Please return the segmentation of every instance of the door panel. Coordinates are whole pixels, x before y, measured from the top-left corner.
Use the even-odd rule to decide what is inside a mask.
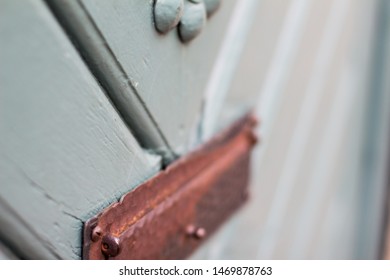
[[[174,154],[179,155],[187,152],[192,130],[195,125],[202,106],[203,93],[232,12],[235,1],[223,1],[218,11],[208,19],[199,36],[185,45],[178,36],[177,27],[165,35],[157,32],[153,22],[153,1],[104,1],[84,0],[75,2],[55,0],[47,1],[84,53],[88,52],[87,60],[97,74],[97,78],[102,81],[114,102],[144,147],[157,151],[169,158]]]
[[[0,82],[1,86],[0,105],[0,238],[23,258],[81,258],[81,241],[83,221],[118,199],[123,194],[155,173],[160,169],[160,157],[146,152],[142,150],[96,81],[90,73],[78,54],[43,1],[10,1],[2,2],[0,12],[0,40],[2,45],[0,55],[0,64],[8,67],[0,67]]]
[[[204,259],[303,258],[377,258],[383,221],[389,133],[389,24],[390,2],[385,0],[365,1],[339,0],[261,0],[223,0],[218,10],[208,18],[200,34],[192,41],[182,43],[177,26],[165,35],[155,30],[154,1],[134,0],[103,1],[87,0],[51,0],[21,3],[7,0],[0,3],[0,64],[7,66],[0,68],[0,240],[20,258],[80,258],[82,224],[155,174],[162,176],[175,166],[174,159],[188,157],[200,143],[206,142],[222,128],[228,126],[249,108],[253,108],[260,121],[260,141],[251,165],[252,177],[249,204],[191,257]],[[191,223],[187,232],[186,220],[179,228],[181,238],[205,238],[205,229]],[[102,235],[92,222],[90,238]],[[10,256],[0,245],[0,258]],[[129,205],[144,209],[143,204],[130,201]],[[166,219],[175,223],[175,219],[167,214]],[[95,244],[100,251],[105,244]],[[147,243],[155,240],[144,236]],[[204,229],[197,237],[197,229]]]

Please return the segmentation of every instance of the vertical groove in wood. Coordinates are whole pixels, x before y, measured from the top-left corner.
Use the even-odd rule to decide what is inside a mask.
[[[119,0],[114,3],[91,0],[80,0],[73,2],[58,0],[46,0],[53,11],[77,45],[99,81],[104,87],[130,128],[133,130],[143,147],[160,154],[169,162],[177,156],[187,153],[193,147],[191,141],[191,130],[202,107],[202,94],[223,37],[228,22],[233,11],[235,1],[224,1],[217,13],[208,19],[205,27],[195,39],[185,45],[180,41],[176,29],[164,34],[156,31],[153,20],[153,1],[134,0],[134,1]]]
[[[146,103],[142,99],[133,80],[128,76],[121,63],[117,58],[106,39],[95,23],[82,1],[46,0],[49,6],[72,40],[78,47],[88,66],[105,89],[140,144],[145,148],[162,155],[168,163],[175,158],[174,153],[153,116],[153,112],[148,109]]]
[[[81,257],[81,234],[83,222],[117,200],[124,194],[160,170],[162,158],[144,151],[124,124],[116,111],[43,1],[17,1],[7,0],[0,10],[0,39],[1,45],[0,64],[5,67],[0,67],[0,208],[0,238],[22,258],[33,259],[77,259]]]

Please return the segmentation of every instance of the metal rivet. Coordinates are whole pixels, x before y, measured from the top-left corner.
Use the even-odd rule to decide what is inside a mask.
[[[192,225],[188,225],[186,228],[186,234],[189,236],[193,236],[196,230],[196,227],[195,226],[191,224]]]
[[[154,11],[154,19],[157,30],[162,33],[166,33],[170,30],[174,28],[178,24],[183,13],[184,4],[183,0],[155,0]]]
[[[202,238],[206,237],[206,230],[203,228],[198,228],[195,233],[195,237],[199,239],[204,239]]]
[[[204,0],[205,5],[207,14],[208,18],[209,17],[219,8],[221,1],[219,0]]]
[[[104,255],[108,257],[114,257],[118,255],[120,249],[119,242],[119,238],[111,236],[112,235],[106,235],[108,236],[104,236],[102,240],[101,250]]]
[[[205,24],[206,20],[206,9],[203,1],[196,3],[191,2],[187,1],[184,6],[184,10],[178,27],[179,31],[179,36],[183,42],[188,42],[195,38],[199,34],[203,28]]]
[[[206,235],[207,233],[205,229],[201,227],[197,227],[191,224],[186,227],[186,234],[191,237],[194,237],[198,239],[203,239]]]
[[[91,239],[94,243],[95,242],[99,240],[101,238],[102,232],[101,228],[98,226],[97,226],[92,230]]]

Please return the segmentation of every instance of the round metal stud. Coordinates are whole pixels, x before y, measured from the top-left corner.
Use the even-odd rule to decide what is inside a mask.
[[[185,2],[183,14],[180,21],[179,27],[179,35],[181,39],[185,43],[190,41],[196,37],[200,33],[204,26],[206,21],[206,9],[203,1],[196,2],[196,3],[188,1]]]
[[[101,238],[102,232],[101,228],[98,226],[96,226],[92,231],[91,240],[94,242],[98,241]]]
[[[154,17],[155,25],[157,30],[162,33],[166,33],[170,30],[177,26],[183,13],[183,9],[184,5],[183,0],[155,0],[154,11]]]
[[[101,245],[101,250],[104,255],[108,257],[114,257],[118,255],[119,253],[120,248],[119,243],[119,238],[111,236],[112,235],[108,235],[103,237]]]
[[[195,225],[191,224],[186,227],[186,234],[190,237],[194,237],[198,239],[202,239],[207,236],[206,235],[207,233],[205,229],[201,227],[196,227]]]
[[[207,233],[205,229],[201,227],[199,228],[195,231],[195,237],[199,239],[202,239],[206,237],[206,233]]]
[[[189,236],[193,236],[196,231],[196,227],[192,224],[191,224],[187,226],[186,229],[186,234]]]

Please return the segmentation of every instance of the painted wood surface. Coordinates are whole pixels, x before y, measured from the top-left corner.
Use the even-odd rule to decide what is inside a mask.
[[[87,60],[98,73],[96,77],[104,85],[117,107],[136,134],[144,147],[160,152],[164,150],[179,155],[188,152],[193,130],[197,123],[202,107],[203,94],[233,10],[236,1],[223,1],[218,10],[208,20],[200,35],[186,45],[181,42],[176,29],[163,35],[156,31],[153,21],[153,1],[135,0],[104,1],[86,0],[74,1],[48,0],[49,4],[60,20],[69,31],[82,53],[91,53]],[[167,153],[161,153],[167,157]]]
[[[380,197],[384,190],[383,180],[389,137],[388,128],[390,119],[388,115],[389,101],[388,79],[382,80],[383,75],[388,77],[388,70],[376,66],[372,54],[376,55],[385,66],[389,49],[383,42],[386,36],[378,26],[389,27],[383,21],[386,17],[379,17],[377,11],[383,9],[379,1],[362,2],[339,0],[327,1],[284,1],[264,0],[259,5],[255,21],[219,117],[234,111],[239,104],[246,105],[257,104],[256,112],[262,121],[259,130],[261,140],[253,159],[252,174],[252,191],[250,201],[226,226],[192,257],[198,259],[336,259],[377,258],[383,210],[383,202]],[[387,51],[380,52],[374,49],[376,32],[382,40],[378,45]],[[373,69],[377,69],[378,73],[372,74]],[[372,82],[376,87],[369,87]]]
[[[386,0],[359,2],[348,0],[317,1],[303,0],[222,1],[221,7],[208,21],[199,36],[186,45],[181,42],[175,29],[164,35],[155,31],[153,23],[153,1],[104,1],[86,0],[74,1],[46,0],[50,7],[86,61],[85,65],[54,18],[42,2],[3,2],[0,13],[0,36],[1,42],[0,63],[8,67],[0,69],[0,239],[23,258],[80,258],[81,223],[159,169],[161,158],[144,153],[124,124],[128,125],[143,146],[164,156],[166,160],[185,153],[230,122],[246,109],[255,106],[261,121],[260,132],[262,139],[253,159],[252,174],[252,195],[249,203],[194,255],[194,259],[298,258],[326,259],[377,258],[381,224],[389,123],[388,36],[384,29],[388,11]],[[250,2],[256,3],[253,9],[247,8]]]
[[[0,239],[22,258],[55,259],[80,259],[82,223],[159,170],[161,159],[142,150],[94,78],[44,2],[40,1],[8,1],[0,2],[0,65],[0,136]]]

